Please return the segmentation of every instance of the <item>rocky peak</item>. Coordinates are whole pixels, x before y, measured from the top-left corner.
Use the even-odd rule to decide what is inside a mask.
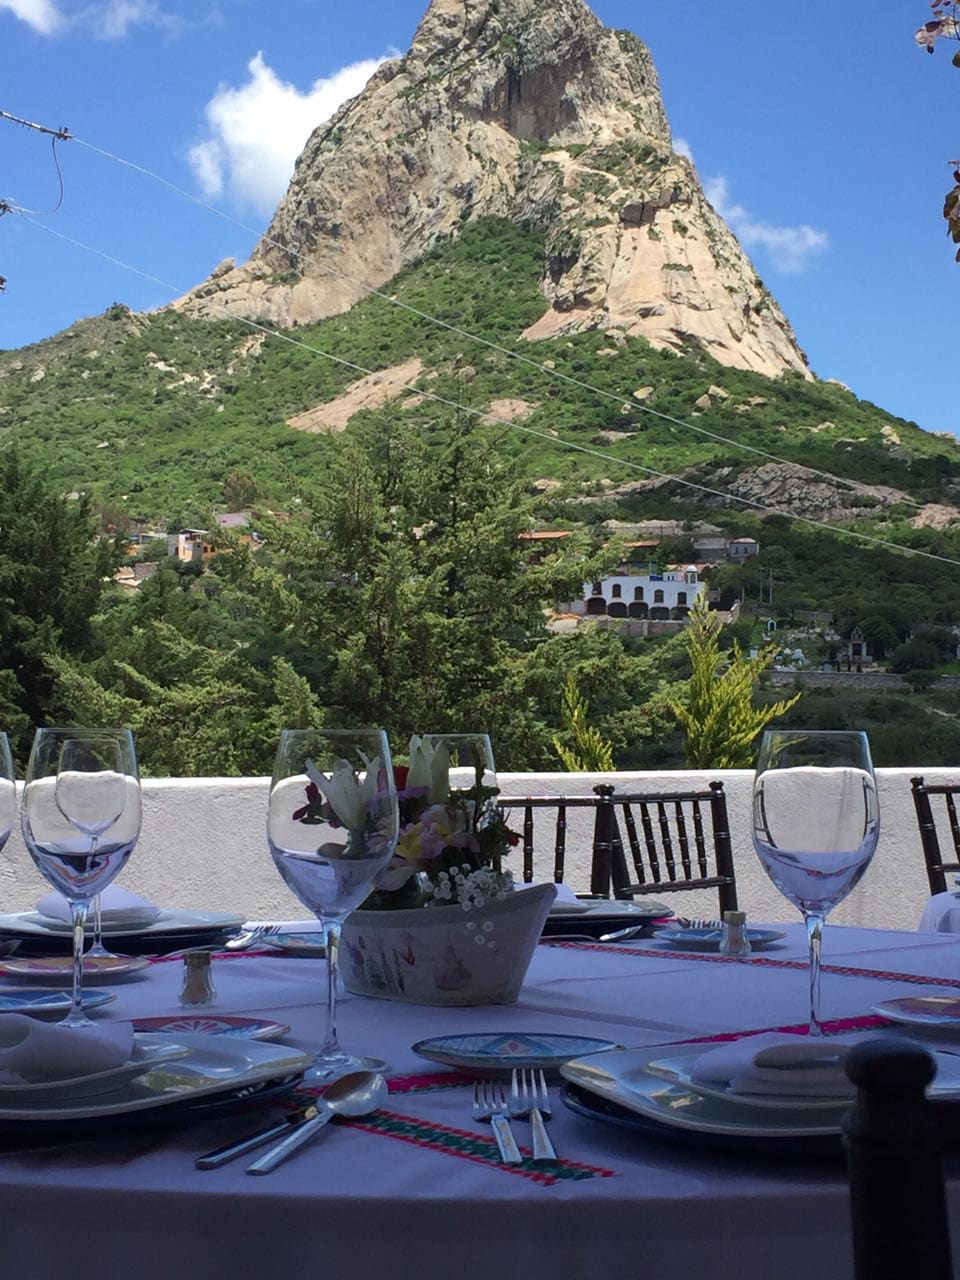
[[[547,247],[542,284],[546,313],[526,334],[533,340],[600,326],[646,337],[654,346],[681,349],[698,344],[722,362],[775,376],[789,369],[809,375],[788,322],[760,281],[736,240],[706,200],[691,163],[674,153],[652,59],[636,35],[606,29],[580,0],[432,0],[405,57],[382,65],[361,94],[313,131],[267,233],[243,267],[222,263],[206,282],[175,304],[196,314],[234,313],[291,326],[342,312],[471,220],[490,215],[532,220],[545,227]]]

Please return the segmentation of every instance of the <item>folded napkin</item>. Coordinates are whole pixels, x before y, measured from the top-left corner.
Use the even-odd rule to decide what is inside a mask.
[[[148,899],[117,885],[110,885],[101,896],[101,921],[104,926],[111,925],[137,927],[153,923],[161,915],[161,909]],[[59,892],[50,892],[38,901],[35,908],[39,914],[53,920],[69,922],[71,918],[69,904]]]
[[[133,1056],[134,1036],[132,1023],[105,1023],[90,1027],[69,1027],[42,1022],[22,1014],[8,1013],[0,1021],[0,1085],[19,1085],[70,1079],[91,1075],[125,1064]]]
[[[844,1059],[851,1046],[849,1042],[812,1040],[802,1037],[766,1033],[740,1039],[709,1051],[698,1057],[690,1073],[691,1083],[723,1089],[735,1094],[793,1097],[798,1099],[835,1098],[842,1101],[855,1098],[856,1089],[844,1073]]]

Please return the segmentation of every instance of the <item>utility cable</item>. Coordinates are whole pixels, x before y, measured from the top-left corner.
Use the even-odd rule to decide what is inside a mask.
[[[492,423],[604,461],[608,465],[612,461],[623,467],[749,508],[771,515],[778,515],[826,532],[908,556],[914,556],[960,567],[960,560],[896,543],[876,536],[831,525],[826,522],[746,498],[626,459],[613,458],[597,449],[556,438],[547,432],[490,414],[487,410],[455,402],[451,399],[426,390],[418,390],[417,394],[430,401]],[[238,322],[263,335],[318,356],[364,376],[374,376],[379,372],[245,317],[234,315],[223,304],[213,303],[226,319]],[[174,297],[182,295],[182,289],[21,213],[30,225],[156,284],[170,292]]]

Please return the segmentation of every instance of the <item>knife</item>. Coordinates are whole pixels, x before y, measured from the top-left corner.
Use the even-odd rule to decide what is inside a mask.
[[[195,1168],[202,1170],[215,1169],[277,1138],[281,1138],[310,1120],[316,1118],[319,1113],[316,1103],[311,1103],[269,1127],[255,1132],[240,1141],[226,1145],[196,1159]]]

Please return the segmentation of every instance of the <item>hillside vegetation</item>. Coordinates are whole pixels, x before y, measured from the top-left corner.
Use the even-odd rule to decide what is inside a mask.
[[[604,522],[670,519],[756,536],[762,551],[750,564],[713,571],[713,583],[788,626],[810,609],[824,611],[842,636],[856,623],[889,651],[921,624],[960,624],[956,569],[928,556],[960,559],[960,534],[950,509],[960,490],[960,447],[857,399],[844,388],[787,375],[776,380],[718,365],[696,347],[677,355],[607,330],[530,344],[518,335],[541,314],[542,236],[533,228],[488,219],[472,225],[345,315],[283,333],[230,320],[196,320],[174,311],[134,316],[121,304],[36,346],[0,355],[0,435],[12,458],[10,486],[23,489],[0,528],[0,570],[27,602],[32,572],[20,547],[42,548],[45,534],[33,516],[39,474],[57,522],[62,495],[82,494],[80,525],[121,532],[134,520],[171,527],[208,526],[244,477],[266,549],[255,553],[229,539],[204,575],[168,562],[136,595],[123,597],[85,566],[92,607],[80,631],[16,603],[0,657],[0,706],[23,754],[33,722],[49,719],[132,723],[149,772],[263,772],[282,724],[384,722],[399,742],[415,730],[491,730],[503,768],[553,768],[564,681],[573,674],[619,767],[681,765],[683,739],[668,704],[684,697],[683,646],[583,628],[573,635],[549,635],[543,611],[611,567],[618,553]],[[844,697],[832,713],[877,726],[880,764],[934,764],[956,758],[956,710],[932,692],[898,704]],[[358,412],[340,434],[293,429],[288,421],[338,397],[365,372],[388,370],[416,357],[422,362],[416,381],[391,404]],[[539,523],[571,528],[578,535],[545,560],[518,548],[517,534]],[[653,476],[649,471],[753,495],[780,515]],[[498,400],[527,415],[511,426],[477,418]],[[829,719],[831,712],[806,694],[790,717]],[[738,443],[836,478],[797,473],[743,450]],[[914,557],[854,539],[857,532],[928,554]],[[8,545],[16,509],[25,534]],[[927,521],[924,504],[942,504],[936,521]]]

